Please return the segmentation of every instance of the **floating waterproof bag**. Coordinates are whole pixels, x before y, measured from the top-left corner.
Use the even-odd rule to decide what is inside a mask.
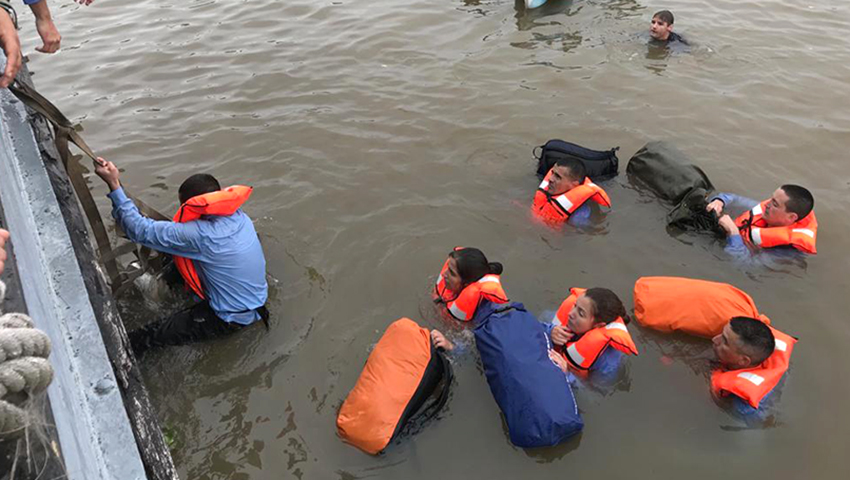
[[[477,326],[474,331],[477,346],[491,391],[503,414],[508,427],[511,443],[522,448],[553,446],[563,442],[581,431],[583,427],[583,422],[577,408],[574,396],[566,376],[549,357],[550,344],[545,327],[519,303],[495,305],[489,302],[483,302],[476,316]]]
[[[718,335],[733,316],[743,316],[760,319],[769,325],[770,321],[766,316],[759,314],[753,300],[749,295],[733,286],[728,284],[678,277],[642,277],[635,283],[634,292],[635,318],[643,326],[664,332],[677,331],[708,338]]]
[[[713,191],[714,187],[704,172],[698,167],[692,164],[686,155],[669,143],[661,141],[655,141],[647,144],[631,157],[627,166],[627,173],[631,179],[636,179],[647,187],[660,197],[674,204],[681,202],[689,192],[700,187],[709,192]]]
[[[408,422],[421,410],[426,419],[436,414],[446,404],[453,376],[450,362],[431,343],[429,330],[421,327],[410,319],[402,318],[390,325],[369,356],[361,375],[340,409],[337,420],[338,435],[345,441],[370,454],[379,454],[394,439]],[[440,384],[442,378],[442,389],[434,402],[426,409],[421,409]]]
[[[591,150],[563,140],[553,139],[533,149],[533,155],[538,161],[537,174],[542,177],[546,175],[560,158],[576,158],[584,163],[587,175],[594,181],[600,181],[612,178],[618,174],[619,159],[616,154],[619,146],[606,151]]]

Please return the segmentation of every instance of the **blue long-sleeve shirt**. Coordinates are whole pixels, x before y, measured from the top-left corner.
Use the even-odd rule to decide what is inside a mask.
[[[266,279],[266,264],[261,244],[250,218],[240,209],[230,216],[205,216],[198,220],[185,223],[153,220],[143,216],[121,187],[108,195],[113,205],[112,215],[122,228],[130,240],[158,251],[187,258],[193,260],[211,308],[224,321],[246,325],[260,319],[256,309],[264,305],[268,295],[268,287]]]
[[[568,224],[578,227],[582,227],[586,226],[590,224],[591,208],[587,202],[574,211],[570,216],[568,220]]]

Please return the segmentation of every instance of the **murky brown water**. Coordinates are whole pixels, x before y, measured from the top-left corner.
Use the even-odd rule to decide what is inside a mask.
[[[176,431],[175,462],[186,479],[371,478],[664,478],[839,478],[847,474],[841,455],[850,449],[850,420],[843,407],[850,396],[847,257],[850,124],[850,3],[823,0],[740,2],[724,0],[641,4],[630,1],[558,1],[532,14],[510,1],[369,2],[337,1],[157,1],[99,0],[93,7],[53,6],[64,37],[64,50],[53,58],[31,55],[38,87],[84,126],[89,144],[125,168],[124,183],[162,211],[176,208],[176,186],[190,173],[209,170],[226,183],[251,183],[256,191],[246,210],[254,217],[266,248],[272,285],[273,329],[267,334],[259,328],[220,342],[170,350],[145,358],[146,377],[164,424]],[[774,428],[747,430],[710,400],[702,344],[635,331],[641,355],[630,362],[630,383],[608,397],[584,389],[577,394],[587,427],[581,438],[554,449],[531,453],[512,448],[473,352],[455,357],[458,383],[443,419],[376,459],[338,441],[334,427],[336,409],[354,383],[371,346],[390,322],[404,315],[438,327],[427,293],[449,249],[456,245],[475,245],[506,266],[504,282],[509,294],[536,312],[556,308],[570,286],[609,286],[630,303],[632,282],[640,275],[685,275],[730,282],[748,291],[779,328],[800,337]],[[526,212],[536,185],[530,148],[556,136],[597,148],[621,145],[622,171],[629,156],[650,139],[670,139],[702,165],[719,188],[765,198],[779,183],[796,182],[813,187],[821,229],[818,255],[803,266],[739,269],[705,238],[671,238],[663,228],[664,206],[633,189],[624,174],[606,186],[616,207],[595,233],[553,232],[530,222]],[[653,11],[667,7],[677,15],[677,28],[698,44],[692,53],[665,58],[647,50],[644,34]],[[32,52],[36,39],[25,31],[25,50]],[[664,353],[675,356],[669,367],[660,360]]]

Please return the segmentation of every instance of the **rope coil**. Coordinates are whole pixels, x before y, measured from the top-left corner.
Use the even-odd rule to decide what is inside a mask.
[[[30,416],[26,408],[27,401],[47,389],[53,378],[53,370],[47,359],[50,353],[51,345],[49,338],[43,331],[34,328],[32,320],[26,315],[19,313],[8,313],[0,316],[0,439],[17,436],[30,424]],[[6,287],[0,280],[0,306],[4,299]]]

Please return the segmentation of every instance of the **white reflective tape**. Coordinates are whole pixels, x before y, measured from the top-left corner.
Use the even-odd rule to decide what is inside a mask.
[[[758,386],[766,379],[754,373],[750,372],[740,372],[737,376],[745,379],[749,381]]]
[[[604,327],[607,329],[616,329],[624,331],[628,333],[628,331],[627,327],[623,323],[617,322],[611,322]]]
[[[814,233],[815,232],[810,229],[792,229],[792,232],[797,233],[801,233],[807,235],[812,238],[814,239],[815,235]]]
[[[775,339],[775,350],[778,350],[783,352],[787,351],[787,343],[784,341],[779,339]]]
[[[566,211],[570,212],[573,207],[573,203],[565,196],[567,195],[562,195],[558,197],[557,196],[556,200]]]
[[[583,356],[579,353],[574,343],[567,348],[567,354],[575,363],[582,366],[585,360]]]
[[[762,204],[757,204],[752,210],[752,214],[755,215],[761,215],[763,212],[761,205]]]
[[[751,237],[754,244],[760,246],[762,243],[761,234],[760,236],[761,229],[759,228],[755,228],[755,227],[751,229]]]
[[[589,182],[588,181],[587,186],[593,187],[597,187],[595,186],[597,185],[592,182]]]
[[[449,310],[454,317],[462,321],[466,321],[467,317],[466,313],[458,307],[456,302],[452,302],[449,307]]]
[[[478,282],[479,283],[500,283],[500,278],[496,275],[485,275],[485,276],[481,278]]]
[[[545,190],[548,186],[550,181],[544,180],[540,183],[539,188]]]

